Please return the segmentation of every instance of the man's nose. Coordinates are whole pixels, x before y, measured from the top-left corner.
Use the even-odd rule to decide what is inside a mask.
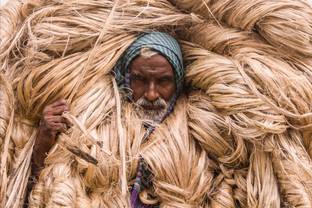
[[[154,82],[150,82],[148,85],[146,90],[145,91],[145,95],[144,95],[147,100],[151,102],[152,102],[158,99],[159,98],[159,94],[156,88],[156,86]]]

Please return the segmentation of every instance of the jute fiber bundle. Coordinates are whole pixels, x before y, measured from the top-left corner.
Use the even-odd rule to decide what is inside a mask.
[[[17,30],[21,23],[21,19],[22,15],[21,9],[22,5],[20,1],[16,0],[14,0],[8,2],[5,7],[1,7],[0,10],[0,16],[1,28],[2,26],[1,32],[0,45],[3,46],[3,43],[7,42],[8,40],[12,38],[12,34],[14,34],[16,30]]]
[[[232,178],[228,178],[230,173],[226,172],[228,173],[225,175],[221,174],[216,177],[214,183],[215,181],[216,186],[216,190],[210,195],[212,195],[211,204],[210,206],[214,208],[222,208],[229,207],[234,208],[235,206],[234,196],[233,189],[231,185],[232,180],[230,179]]]
[[[311,207],[311,159],[306,152],[304,148],[300,142],[301,139],[299,133],[292,130],[282,135],[277,135],[271,138],[265,146],[265,148],[272,150],[272,162],[274,171],[279,182],[280,188],[283,198],[283,202],[285,206],[296,207]]]
[[[101,161],[107,161],[108,154],[114,159],[111,165],[116,171],[109,166],[92,167],[84,158],[79,161],[76,169],[79,173],[84,172],[84,176],[73,174],[68,181],[61,180],[68,177],[66,171],[55,180],[47,180],[47,184],[39,182],[39,189],[46,190],[44,186],[48,187],[50,195],[39,196],[41,192],[35,189],[32,202],[35,206],[48,203],[52,207],[57,205],[74,206],[73,201],[59,202],[63,198],[58,199],[62,192],[57,192],[63,181],[69,188],[81,184],[93,188],[89,191],[92,202],[97,203],[92,205],[102,207],[103,202],[109,207],[128,203],[124,198],[125,193],[125,160],[130,161],[126,164],[131,170],[129,174],[132,178],[136,171],[137,148],[141,142],[130,144],[134,146],[134,150],[122,150],[124,143],[118,144],[121,135],[116,135],[114,126],[102,127],[116,107],[115,98],[118,102],[116,93],[113,93],[110,72],[123,51],[135,38],[129,32],[139,32],[158,27],[159,29],[178,25],[177,20],[181,24],[188,24],[193,21],[193,16],[179,13],[167,2],[154,2],[155,5],[142,2],[131,3],[106,1],[97,2],[71,1],[41,1],[35,2],[29,1],[23,6],[27,9],[29,4],[33,10],[27,17],[11,42],[7,41],[1,53],[1,62],[3,69],[14,82],[14,88],[18,102],[19,116],[31,126],[38,122],[43,107],[56,100],[63,97],[70,103],[71,112],[77,119],[78,128],[68,135],[59,138],[60,145],[68,150],[59,153],[57,149],[53,158],[53,150],[47,161],[52,157],[53,163],[58,167],[64,167],[58,163],[68,164],[73,159],[71,152],[79,150],[89,155],[95,154],[99,151],[97,158]],[[29,168],[31,151],[35,135],[35,130],[31,140],[26,129],[25,134],[12,138],[13,142],[25,145],[14,144],[22,149],[14,153],[16,160],[23,164],[12,176],[11,180],[14,187],[22,181],[25,187],[29,173]],[[7,192],[6,207],[18,207],[23,199],[23,193]],[[100,128],[104,128],[100,132],[100,138],[107,142],[108,137],[116,143],[97,146],[98,138],[90,136],[90,132],[94,132]],[[139,133],[137,129],[128,134],[124,135],[130,138],[141,138],[133,135]],[[105,185],[109,185],[112,191],[108,193]],[[42,175],[54,176],[43,171]],[[116,183],[116,191],[110,184]],[[116,199],[110,198],[115,191]],[[146,24],[147,20],[155,21],[150,24]],[[13,202],[14,197],[22,199]],[[107,200],[97,200],[100,198],[107,198]],[[121,165],[122,173],[118,174]],[[76,195],[84,196],[77,191]],[[118,157],[124,157],[120,162]],[[125,151],[129,158],[125,158]],[[70,196],[69,192],[63,196]],[[132,23],[138,24],[130,27]],[[78,190],[84,190],[83,186]],[[50,33],[54,34],[52,39]],[[83,47],[78,49],[77,45]],[[124,8],[129,8],[127,12]],[[123,17],[125,21],[120,21]]]
[[[3,71],[9,68],[12,74],[12,68],[23,70],[26,64],[30,67],[47,62],[55,58],[70,54],[89,50],[93,47],[95,43],[103,43],[107,38],[105,34],[118,34],[123,33],[148,31],[156,28],[163,29],[170,25],[175,26],[188,24],[194,21],[201,21],[193,15],[189,15],[180,13],[169,3],[165,1],[146,2],[134,1],[132,3],[127,1],[112,1],[108,0],[94,1],[33,1],[29,0],[24,2],[24,10],[29,11],[33,11],[27,17],[14,36],[10,41],[6,41],[1,50],[3,50],[0,57]],[[28,41],[21,41],[26,39]]]
[[[192,48],[190,44],[185,44],[186,60],[195,60],[188,66],[187,77],[190,83],[206,92],[209,98],[202,96],[201,100],[207,100],[211,104],[202,105],[202,109],[207,108],[205,117],[203,111],[196,114],[196,108],[189,113],[198,126],[190,122],[196,139],[203,143],[205,148],[210,148],[208,154],[227,149],[218,149],[218,143],[228,147],[230,143],[224,139],[220,141],[219,133],[215,135],[211,133],[214,126],[223,119],[227,121],[228,129],[234,136],[243,139],[241,149],[247,149],[247,153],[256,154],[250,146],[250,142],[257,145],[269,139],[271,134],[281,135],[282,139],[293,141],[293,137],[286,137],[285,132],[296,131],[296,140],[302,148],[293,149],[286,143],[280,149],[287,153],[288,168],[293,166],[301,160],[291,158],[306,157],[305,163],[301,168],[306,171],[306,176],[300,168],[291,169],[291,174],[295,176],[302,176],[309,178],[311,173],[309,166],[310,159],[305,149],[302,135],[298,128],[304,132],[308,123],[310,114],[308,104],[309,94],[298,96],[302,93],[309,93],[310,85],[309,78],[303,74],[297,72],[281,59],[272,57],[264,51],[259,55],[254,52],[246,53],[242,45],[241,50],[244,55],[234,54],[230,57],[224,57],[201,49]],[[277,172],[285,167],[274,165],[274,174],[271,169],[270,176],[274,183],[258,187],[251,181],[260,180],[254,170],[250,169],[247,187],[247,200],[249,208],[255,206],[266,207],[262,197],[251,192],[264,193],[268,190],[275,190],[275,195],[266,195],[266,202],[271,206],[280,206],[279,198],[283,198],[282,202],[296,207],[301,205],[296,198],[287,199],[276,195],[278,188],[274,187],[275,175],[279,173],[276,180],[281,187],[286,179],[290,185],[286,189],[291,191],[292,179],[286,172]],[[297,196],[306,195],[308,201],[311,194],[308,185],[304,185],[296,191]],[[229,196],[233,194],[228,182],[224,185],[221,183],[220,189]],[[217,206],[235,207],[229,198]],[[216,110],[219,116],[209,121],[212,112]],[[210,140],[212,134],[215,138],[216,145],[211,145]],[[262,171],[270,167],[270,163],[261,167]],[[292,186],[297,187],[303,180],[296,179],[300,181]],[[209,129],[209,135],[202,130]],[[233,164],[242,165],[239,160]],[[209,123],[204,129],[198,128]],[[287,128],[294,128],[294,130],[287,130]],[[287,191],[282,193],[288,196]],[[230,156],[236,156],[233,152]],[[257,165],[262,164],[258,160]],[[208,39],[205,43],[209,44]],[[245,155],[241,152],[240,156]],[[308,205],[309,201],[304,203]],[[290,73],[287,77],[286,73]]]
[[[254,150],[250,158],[250,162],[247,179],[247,183],[248,203],[250,207],[269,207],[276,208],[280,207],[281,201],[281,197],[279,193],[279,188],[277,179],[274,172],[270,154],[271,153],[262,146],[258,145],[254,145]]]
[[[271,134],[280,134],[286,132],[288,128],[294,128],[297,132],[299,144],[303,147],[304,143],[302,136],[297,129],[307,132],[310,125],[310,102],[310,73],[311,67],[306,64],[304,68],[294,68],[294,59],[287,58],[288,54],[281,54],[256,34],[227,27],[221,27],[214,24],[208,23],[193,27],[188,33],[189,40],[217,53],[218,55],[204,50],[194,50],[186,45],[187,60],[194,61],[188,67],[187,79],[193,85],[202,89],[209,95],[208,101],[213,108],[208,105],[204,105],[208,111],[206,116],[201,116],[203,112],[196,114],[191,111],[191,115],[195,114],[193,122],[204,123],[204,119],[209,122],[209,112],[216,110],[219,116],[211,121],[210,125],[205,128],[210,130],[219,121],[225,116],[224,120],[228,122],[228,131],[235,135],[240,135],[244,140],[243,145],[252,155],[257,153],[250,147],[249,142],[256,144],[261,143],[269,138]],[[249,175],[247,188],[248,207],[281,207],[280,197],[284,205],[301,206],[294,198],[287,202],[286,198],[278,196],[278,186],[284,183],[279,176],[276,184],[275,173],[271,169],[266,179],[259,178],[253,169],[249,169]],[[199,135],[200,129],[193,128],[197,139],[207,147],[210,143],[209,139],[212,133]],[[307,155],[306,149],[302,151],[296,150],[291,152],[291,147],[286,145],[282,149],[294,158],[298,153],[302,157]],[[226,147],[230,144],[224,139],[221,144],[218,133],[215,140],[216,146],[210,145],[210,153],[215,153],[219,143]],[[271,180],[272,183],[257,187],[252,180]],[[311,192],[307,189],[301,189],[296,194],[311,197]],[[288,168],[299,162],[287,158]],[[268,161],[259,168],[263,171],[271,166]],[[301,175],[302,171],[298,169],[292,169],[292,175]],[[229,207],[234,206],[230,199],[221,206]],[[231,193],[229,186],[224,186],[220,189],[228,190],[222,193]],[[286,180],[291,180],[287,173],[283,172],[280,176],[284,176]],[[284,167],[274,165],[275,172]],[[261,164],[261,160],[252,166]],[[274,194],[268,193],[271,189]],[[311,171],[307,170],[309,176]],[[307,162],[311,159],[307,157]],[[261,193],[260,197],[257,193]],[[226,55],[227,57],[219,56]]]
[[[235,201],[239,201],[241,207],[247,207],[246,184],[246,178],[247,172],[245,167],[247,162],[247,148],[241,137],[236,138],[232,136],[224,117],[217,114],[209,99],[205,93],[194,93],[189,97],[190,103],[188,107],[188,113],[189,119],[188,123],[190,131],[194,138],[200,142],[202,147],[206,150],[208,154],[216,163],[212,167],[217,176],[213,182],[213,186],[210,194],[209,195],[211,207],[235,207]]]
[[[84,69],[81,65],[79,70],[79,57],[78,53],[76,58],[69,57],[65,58],[59,58],[62,60],[56,60],[37,68],[37,70],[33,70],[29,69],[28,74],[25,68],[25,74],[21,75],[22,81],[16,84],[17,99],[19,100],[19,111],[20,117],[28,120],[30,125],[34,125],[38,120],[39,114],[42,110],[43,106],[61,97],[64,97],[70,100],[72,113],[76,115],[80,115],[79,120],[84,123],[84,128],[86,128],[86,132],[96,128],[98,124],[106,118],[114,105],[114,96],[111,85],[110,77],[105,76],[105,69],[101,69],[100,75],[89,78],[84,73]],[[33,144],[36,136],[35,129],[30,138],[27,130],[21,129],[22,133],[13,138],[13,142],[16,147],[14,155],[16,164],[20,163],[16,161],[22,161],[23,167],[29,167]],[[12,173],[11,178],[12,186],[19,186],[22,179],[25,185],[28,177],[24,169],[23,170],[21,165],[17,166],[19,171]],[[114,59],[107,59],[111,56],[107,52],[106,56],[99,60],[104,64],[100,66],[112,67]],[[69,80],[65,79],[61,82],[63,76],[66,76],[66,68],[79,73],[74,73],[69,76]],[[80,130],[79,133],[74,134],[74,144],[80,142],[78,135],[82,134]],[[10,192],[8,199],[15,199],[17,192]],[[90,79],[89,85],[83,84],[79,84],[85,79]],[[53,78],[41,75],[42,73],[47,74],[51,71]],[[36,87],[33,82],[28,80],[32,78],[38,81]],[[51,84],[51,89],[44,88],[47,84]],[[82,100],[87,100],[91,102],[90,104],[85,104]],[[118,45],[121,49],[128,45]],[[8,203],[16,203],[16,201],[8,201]],[[59,69],[59,78],[57,75],[57,69]],[[77,90],[77,96],[72,92]],[[88,72],[86,74],[92,74],[92,71]],[[71,81],[72,84],[65,84]],[[30,90],[27,92],[23,90],[28,89]],[[114,53],[119,53],[117,49]],[[73,65],[73,60],[77,62]],[[72,93],[73,98],[69,96]],[[117,40],[114,44],[118,44]],[[41,83],[39,79],[43,79]],[[98,100],[97,104],[94,100]],[[101,112],[97,113],[101,108]],[[49,83],[44,83],[48,80]],[[18,125],[16,130],[19,130]],[[8,207],[12,205],[7,204]],[[87,90],[89,88],[93,90]],[[90,86],[92,82],[92,87]],[[66,85],[69,87],[64,87]]]
[[[204,197],[211,188],[213,173],[213,164],[210,163],[207,157],[206,152],[196,146],[195,140],[193,140],[188,131],[187,124],[187,117],[186,112],[187,104],[182,98],[179,104],[178,103],[174,111],[165,122],[158,127],[153,135],[143,149],[141,155],[149,166],[154,176],[154,185],[155,193],[161,202],[161,207],[167,208],[168,207],[204,207],[205,205]]]
[[[85,188],[79,180],[79,175],[74,175],[72,165],[62,164],[56,164],[48,168],[42,173],[42,177],[46,177],[45,185],[39,182],[34,189],[30,199],[33,207],[42,207],[43,205],[47,207],[90,207],[91,202],[89,198],[85,195]],[[49,189],[45,188],[49,186]]]
[[[189,125],[192,130],[194,137],[203,143],[203,147],[207,150],[209,154],[212,154],[224,163],[228,163],[229,164],[233,163],[237,164],[246,162],[247,157],[246,153],[246,149],[242,142],[241,137],[232,136],[230,133],[228,121],[226,121],[224,116],[221,116],[216,113],[215,107],[210,104],[214,101],[205,95],[196,97],[190,97],[190,99],[194,99],[193,104],[189,109],[189,117],[190,115]],[[197,69],[194,66],[193,69]],[[210,131],[205,130],[209,129]]]
[[[239,48],[235,46],[235,41],[229,41],[229,47],[234,44],[230,59],[218,56],[210,59],[216,62],[207,60],[200,62],[194,62],[193,65],[197,64],[198,68],[191,66],[190,77],[191,81],[199,87],[204,88],[209,87],[209,93],[212,97],[212,102],[218,98],[214,93],[220,93],[220,90],[214,90],[212,79],[215,79],[222,83],[216,83],[215,86],[222,87],[222,84],[226,90],[231,88],[225,85],[224,81],[234,83],[243,83],[236,93],[242,93],[244,88],[256,99],[251,102],[247,102],[248,99],[251,100],[251,96],[245,96],[243,100],[236,100],[240,102],[237,106],[246,109],[245,105],[249,103],[259,108],[262,103],[268,107],[262,109],[268,112],[268,108],[272,108],[277,113],[283,115],[285,118],[278,115],[274,116],[269,116],[270,119],[277,119],[275,123],[283,123],[288,122],[295,127],[300,129],[307,130],[311,123],[311,116],[309,103],[311,99],[311,94],[309,89],[311,89],[310,74],[310,68],[306,67],[304,72],[293,67],[293,65],[281,57],[273,57],[263,49],[261,47],[253,49],[250,44],[248,47],[241,43]],[[237,107],[235,108],[226,102],[226,106],[219,106],[219,108],[226,111],[234,111]],[[223,71],[231,71],[224,68],[232,68],[232,73],[236,73],[236,81],[233,75],[227,79]],[[282,125],[271,133],[277,133],[283,131]],[[222,76],[212,75],[214,71],[219,71],[222,70]],[[207,77],[200,73],[209,73],[208,80],[200,81]],[[219,70],[216,61],[224,66]],[[205,45],[209,47],[209,35]],[[204,72],[205,67],[209,67],[209,72]],[[203,43],[204,35],[199,36]],[[218,106],[223,102],[218,103],[213,104]],[[212,44],[216,44],[216,38]],[[266,117],[260,116],[261,120]],[[221,43],[225,40],[226,34],[224,40],[220,40]],[[204,83],[209,83],[208,87]],[[284,88],[288,90],[279,90]],[[256,100],[259,103],[254,104]],[[270,47],[270,51],[274,51]],[[272,54],[278,54],[276,52]]]
[[[13,1],[1,10],[0,16],[9,27],[1,30],[0,66],[5,77],[0,80],[0,92],[6,95],[0,101],[0,110],[6,113],[0,116],[1,178],[0,199],[4,207],[21,207],[24,200],[26,187],[30,172],[30,159],[42,109],[47,105],[63,97],[70,104],[70,113],[64,115],[73,125],[67,132],[61,134],[45,161],[45,166],[29,199],[31,207],[129,207],[129,188],[133,183],[140,159],[144,159],[149,170],[152,174],[152,186],[140,194],[141,200],[149,204],[158,204],[162,207],[311,207],[312,200],[311,169],[312,146],[311,139],[312,68],[311,55],[311,7],[307,1],[282,0],[232,1],[148,0],[110,1],[55,0],[39,1]],[[186,82],[189,86],[190,94],[180,97],[172,114],[158,126],[147,142],[142,140],[145,130],[132,105],[125,101],[119,92],[111,72],[119,57],[141,32],[153,30],[168,32],[178,38],[183,49],[186,72]]]
[[[306,56],[311,57],[311,42],[310,37],[312,33],[311,19],[312,15],[312,8],[310,2],[306,0],[282,0],[271,2],[273,1],[261,0],[252,1],[232,0],[219,1],[207,0],[202,0],[198,3],[190,0],[171,0],[177,7],[194,12],[203,16],[210,20],[219,22],[220,25],[224,23],[228,26],[248,31],[254,31],[258,33],[268,42],[277,48],[282,53],[286,51],[291,56]]]
[[[13,107],[14,106],[13,93],[10,85],[7,81],[5,76],[0,73],[0,95],[1,99],[0,104],[0,145],[1,155],[0,160],[1,158],[0,169],[0,198],[4,198],[6,191],[8,180],[8,174],[11,169],[12,164],[13,148],[10,139],[13,129],[14,110]],[[1,203],[1,207],[5,204]]]
[[[94,144],[86,145],[89,141],[84,141],[85,138],[81,137],[81,133],[79,129],[73,128],[73,132],[69,135],[76,138],[81,141],[76,144],[80,150],[87,153],[98,160],[98,164],[93,164],[79,157],[75,158],[64,146],[63,142],[67,142],[71,138],[65,135],[61,135],[59,144],[51,152],[45,163],[50,167],[42,171],[40,180],[31,197],[31,207],[40,207],[44,205],[48,207],[122,207],[127,206],[127,200],[121,195],[119,169],[120,165],[119,144],[118,135],[116,131],[116,123],[115,116],[111,114],[112,120],[101,124],[97,128],[90,132],[93,137],[98,138],[97,142],[101,145]],[[128,139],[126,143],[127,177],[127,181],[134,177],[137,169],[138,155],[140,145],[144,130],[136,127],[141,126],[130,106],[126,106],[123,112],[126,116],[123,125],[128,127],[124,130],[124,134]],[[85,204],[78,204],[81,199]],[[109,151],[108,155],[103,149]],[[62,171],[63,167],[68,171]],[[81,187],[75,190],[75,186]],[[67,186],[73,187],[68,190]],[[88,191],[88,198],[86,188]]]

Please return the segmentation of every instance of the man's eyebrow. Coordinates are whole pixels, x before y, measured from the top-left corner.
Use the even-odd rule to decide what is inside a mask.
[[[159,80],[163,80],[174,81],[174,76],[172,75],[163,75],[165,76],[161,76],[157,78]]]
[[[140,75],[141,77],[142,73],[138,72],[130,72],[130,75]]]
[[[173,74],[169,73],[165,74],[167,73],[164,74],[163,73],[161,77],[169,78],[173,78],[175,76]]]
[[[170,74],[165,74],[160,77],[162,78],[174,78],[174,76]]]

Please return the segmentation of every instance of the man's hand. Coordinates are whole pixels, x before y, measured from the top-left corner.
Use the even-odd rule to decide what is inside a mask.
[[[43,166],[45,157],[47,153],[55,143],[57,138],[57,134],[61,132],[65,132],[70,125],[69,123],[62,115],[64,112],[69,111],[68,105],[64,99],[61,99],[51,104],[46,106],[43,110],[41,119],[39,125],[38,135],[36,139],[34,147],[32,156],[32,160],[33,172],[35,176],[38,176],[39,171]]]
[[[68,105],[64,99],[61,99],[51,104],[46,106],[43,110],[42,117],[40,121],[39,127],[39,131],[45,132],[45,133],[54,138],[56,137],[57,133],[61,132],[65,132],[69,124],[68,122],[62,115],[64,112],[69,111]]]

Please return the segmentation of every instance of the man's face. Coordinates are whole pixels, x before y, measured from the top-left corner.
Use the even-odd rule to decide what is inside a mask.
[[[133,99],[142,109],[146,119],[156,120],[158,116],[162,116],[162,112],[163,114],[167,108],[167,104],[170,99],[176,91],[176,87],[173,69],[167,59],[161,55],[157,54],[150,57],[146,57],[140,56],[134,59],[131,63],[129,68],[130,70],[130,86],[133,92]]]

